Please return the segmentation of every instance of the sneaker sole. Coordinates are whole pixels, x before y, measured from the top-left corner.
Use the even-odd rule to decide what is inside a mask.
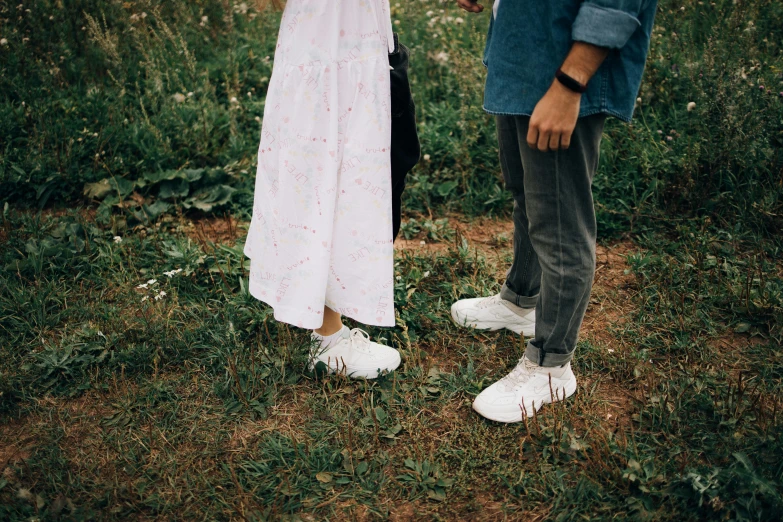
[[[320,360],[309,365],[310,371],[315,371],[315,367],[319,361],[327,367],[327,372],[330,374],[343,374],[349,378],[358,379],[360,378],[370,380],[378,378],[383,372],[390,373],[398,368],[401,364],[401,360],[396,363],[393,367],[384,369],[379,371],[379,369],[361,369],[355,370],[348,374],[345,369],[341,367],[339,368],[328,364]]]
[[[520,325],[515,325],[511,326],[506,323],[496,322],[475,322],[471,323],[466,320],[462,320],[458,318],[456,313],[453,309],[451,312],[451,316],[453,320],[458,326],[470,328],[482,331],[497,331],[505,328],[519,335],[523,335],[526,337],[533,337],[535,334],[535,325],[528,325],[524,326]]]
[[[520,405],[514,413],[510,413],[499,411],[491,411],[491,409],[485,408],[474,400],[472,406],[474,410],[480,415],[490,420],[503,423],[515,423],[524,421],[523,410]],[[551,394],[541,397],[540,403],[534,401],[530,406],[525,408],[528,418],[533,417],[538,410],[545,404],[550,404],[554,402],[561,402],[575,394],[577,387],[577,382],[575,376],[563,386],[554,390],[556,396],[562,395],[562,390],[565,390],[565,398],[553,400]]]

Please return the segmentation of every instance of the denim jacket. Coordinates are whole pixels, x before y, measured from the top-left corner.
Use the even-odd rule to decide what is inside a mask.
[[[598,113],[613,115],[625,121],[630,121],[638,92],[648,51],[657,0],[500,0],[496,17],[491,20],[484,56],[484,63],[488,70],[483,109],[492,114],[531,115],[535,106],[551,85],[557,70],[565,60],[574,40],[612,49],[606,59],[589,83],[587,92],[582,95],[580,117]]]

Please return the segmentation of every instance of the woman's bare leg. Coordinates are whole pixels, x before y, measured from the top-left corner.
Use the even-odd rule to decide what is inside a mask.
[[[343,324],[341,320],[341,315],[338,313],[325,306],[324,309],[324,317],[322,327],[315,330],[315,333],[325,337],[332,335],[338,332],[343,328]]]

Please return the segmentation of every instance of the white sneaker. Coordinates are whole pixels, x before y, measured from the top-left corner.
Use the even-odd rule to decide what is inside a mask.
[[[531,417],[544,404],[560,401],[576,393],[577,381],[569,363],[562,367],[549,368],[539,366],[523,356],[515,368],[505,377],[496,382],[480,393],[473,402],[473,409],[484,417],[495,421],[507,423],[522,421],[524,416]]]
[[[518,334],[530,337],[535,336],[535,309],[523,309],[503,299],[498,295],[485,298],[462,299],[454,303],[451,308],[451,314],[453,319],[458,325],[471,327],[480,330],[497,330],[506,328]]]
[[[371,379],[377,378],[381,373],[394,371],[401,364],[401,358],[399,353],[396,349],[370,341],[369,335],[365,331],[358,329],[352,329],[349,336],[324,348],[317,344],[311,351],[310,369],[314,370],[318,362],[324,363],[330,373],[341,373],[349,377]],[[318,344],[317,337],[312,340]]]

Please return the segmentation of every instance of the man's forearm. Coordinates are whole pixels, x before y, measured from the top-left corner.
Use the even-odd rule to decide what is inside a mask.
[[[609,49],[582,42],[575,42],[565,60],[561,66],[561,70],[569,76],[584,85],[587,85],[591,78],[597,71],[609,53]]]

